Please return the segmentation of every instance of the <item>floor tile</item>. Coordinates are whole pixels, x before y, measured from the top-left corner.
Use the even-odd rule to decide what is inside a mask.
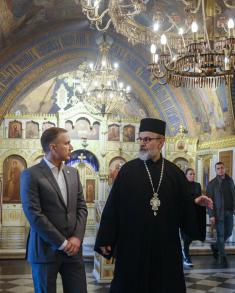
[[[193,256],[194,268],[185,270],[185,277],[187,289],[187,293],[235,293],[235,256],[229,256],[230,267],[225,269],[218,269],[215,264],[213,258],[210,256]],[[0,260],[0,293],[34,293],[31,275],[31,270],[26,261],[20,260],[12,260],[4,261]],[[87,262],[86,266],[88,293],[108,293],[109,289],[109,284],[98,284],[94,278],[92,271],[93,271],[93,262]],[[63,293],[61,278],[58,276],[57,285],[57,293]]]

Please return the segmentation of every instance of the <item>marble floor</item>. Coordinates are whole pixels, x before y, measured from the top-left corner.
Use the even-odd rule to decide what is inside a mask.
[[[194,265],[194,269],[185,269],[185,276],[187,288],[187,293],[235,293],[235,255],[228,255],[229,267],[222,269],[218,268],[212,256],[193,256],[192,258]],[[30,267],[25,260],[0,260],[0,292],[25,293],[33,293],[33,286],[30,271]],[[93,264],[92,262],[86,262],[86,267],[88,287],[88,293],[108,293],[108,284],[97,284],[92,274]],[[59,277],[58,280],[57,293],[62,293],[61,281]]]

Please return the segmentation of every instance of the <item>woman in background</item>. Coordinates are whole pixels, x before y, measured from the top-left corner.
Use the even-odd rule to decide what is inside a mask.
[[[194,169],[190,168],[186,168],[185,175],[188,181],[188,185],[189,195],[190,196],[194,199],[202,195],[201,187],[200,183],[194,181],[195,179],[195,173]],[[188,267],[193,267],[193,264],[189,253],[189,249],[191,242],[192,244],[192,239],[181,230],[181,237],[183,241],[183,250],[182,248],[183,255],[184,265]],[[204,207],[198,206],[199,212],[203,214],[203,221],[200,225],[205,227],[206,225],[206,208]]]

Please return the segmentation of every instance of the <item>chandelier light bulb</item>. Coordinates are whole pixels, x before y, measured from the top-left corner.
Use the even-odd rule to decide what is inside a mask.
[[[126,92],[129,93],[131,91],[131,87],[128,85],[126,88]]]
[[[156,31],[160,30],[159,29],[159,23],[157,22],[155,22],[153,26],[153,30]]]
[[[231,17],[228,21],[228,29],[233,29],[234,27],[234,22],[232,18]]]
[[[122,89],[124,85],[123,84],[121,81],[119,84],[119,88]]]
[[[89,63],[89,66],[92,71],[94,67],[94,64],[93,63]]]
[[[184,32],[183,28],[179,28],[179,35],[183,35]]]
[[[83,91],[82,87],[77,87],[77,91],[81,94],[83,93]]]
[[[151,53],[154,54],[156,53],[156,49],[157,49],[155,44],[152,44],[150,48]]]
[[[159,55],[157,54],[154,55],[154,61],[153,59],[154,63],[158,63],[159,59]]]
[[[117,69],[119,68],[119,65],[116,61],[114,64],[114,68]]]
[[[108,87],[109,86],[111,86],[111,81],[109,79],[107,82]]]
[[[107,65],[106,60],[102,60],[102,61],[101,65],[102,63],[102,67],[106,67],[106,63]]]
[[[198,25],[197,25],[196,21],[193,21],[191,27],[192,33],[197,33],[198,29]]]
[[[161,40],[160,41],[162,45],[166,45],[167,43],[167,39],[165,34],[162,34],[161,36]]]
[[[99,5],[99,0],[95,0],[94,3],[94,7],[100,6]]]

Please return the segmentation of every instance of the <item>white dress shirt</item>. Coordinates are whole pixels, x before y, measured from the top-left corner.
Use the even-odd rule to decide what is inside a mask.
[[[63,173],[63,169],[64,165],[62,161],[60,168],[60,169],[53,164],[44,157],[44,159],[51,171],[54,177],[57,182],[61,192],[63,198],[66,206],[67,206],[67,188],[65,178]]]

